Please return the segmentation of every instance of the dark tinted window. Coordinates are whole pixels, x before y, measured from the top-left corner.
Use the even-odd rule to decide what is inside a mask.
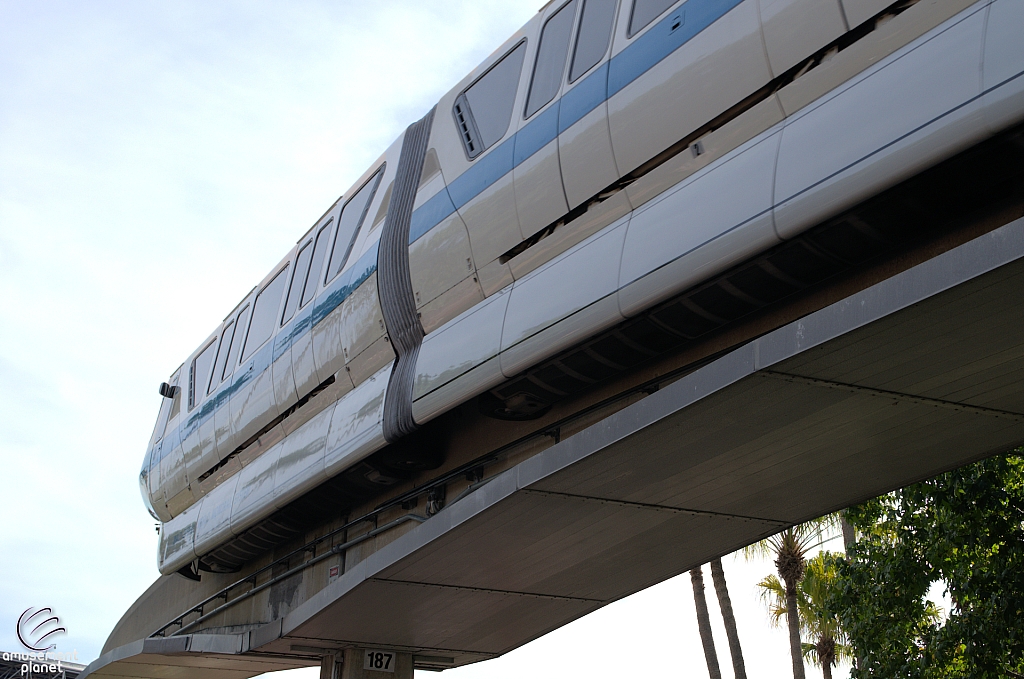
[[[526,49],[525,41],[508,53],[484,75],[472,85],[456,101],[454,112],[468,155],[474,157],[503,137],[509,125]]]
[[[322,270],[328,243],[330,230],[330,222],[328,225],[322,228],[317,235],[313,251],[312,263],[306,279],[301,301],[300,307],[304,307],[315,294],[317,287],[317,277]]]
[[[567,55],[576,6],[576,0],[572,0],[556,13],[546,22],[542,31],[526,106],[525,117],[529,117],[553,99],[559,90]]]
[[[201,351],[199,355],[193,360],[190,372],[189,395],[189,409],[193,408],[203,396],[203,388],[207,383],[215,360],[216,342],[214,341]]]
[[[179,388],[175,390],[175,394],[172,401],[171,411],[169,415],[169,422],[173,421],[180,414],[180,410],[182,390]],[[165,435],[166,433],[166,426],[165,428]]]
[[[238,348],[244,335],[248,320],[250,307],[246,306],[238,315],[227,358],[224,369],[221,376],[222,380],[227,378],[231,374],[235,360],[234,360],[238,353]]]
[[[298,305],[302,292],[303,285],[308,275],[310,260],[312,252],[312,248],[309,242],[300,249],[297,257],[281,323],[282,325],[291,319]]]
[[[339,221],[331,254],[327,281],[332,280],[342,269],[352,249],[358,229],[364,218],[368,207],[373,198],[382,173],[380,170],[344,205]]]
[[[252,320],[242,352],[241,360],[245,360],[273,334],[277,313],[280,307],[284,287],[288,278],[283,270],[259,293],[253,305]]]
[[[215,370],[211,376],[209,391],[212,392],[220,382],[225,371],[224,368],[228,361],[228,356],[234,335],[234,320],[226,325],[222,334],[221,343],[218,353],[218,357]]]
[[[151,440],[151,445],[160,440],[164,435],[170,412],[173,399],[163,398],[161,401],[161,406],[158,417]],[[148,470],[148,459],[143,468],[144,471]],[[149,453],[146,454],[148,458]]]
[[[629,36],[631,37],[649,24],[656,18],[676,3],[677,0],[634,0],[634,4],[631,16],[629,28]]]
[[[612,31],[618,0],[585,0],[574,52],[570,74],[570,82],[574,81],[600,62],[607,50]]]
[[[208,381],[205,386],[207,387],[206,392],[208,394],[213,391],[215,387],[219,382],[216,378],[217,372],[217,368],[226,356],[227,351],[230,340],[231,324],[227,324],[221,336],[211,370],[208,377]]]

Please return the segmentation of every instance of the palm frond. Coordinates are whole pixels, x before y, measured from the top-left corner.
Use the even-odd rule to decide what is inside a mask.
[[[785,587],[774,574],[770,574],[757,583],[760,598],[767,610],[770,625],[774,628],[782,627],[788,611],[787,606]]]

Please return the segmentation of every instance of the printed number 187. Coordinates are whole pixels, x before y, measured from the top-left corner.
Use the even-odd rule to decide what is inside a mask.
[[[393,658],[393,654],[389,652],[373,651],[367,651],[365,656],[364,669],[391,672],[395,671],[392,666]]]

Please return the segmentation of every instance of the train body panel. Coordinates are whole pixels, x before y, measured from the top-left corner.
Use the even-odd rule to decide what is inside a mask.
[[[780,237],[789,238],[813,225],[823,213],[840,211],[979,141],[986,132],[981,113],[981,57],[985,12],[984,5],[925,36],[921,41],[861,74],[786,121],[775,179],[776,224]]]
[[[780,242],[775,234],[772,216],[773,180],[781,129],[771,129],[637,209],[630,220],[619,272],[618,295],[623,315],[632,316]],[[714,201],[705,200],[705,196],[716,196]]]
[[[777,76],[796,66],[823,47],[829,44],[848,30],[839,0],[759,0],[760,17],[763,29],[765,48],[772,74]]]
[[[608,103],[611,138],[616,159],[622,172],[632,171],[754,93],[772,79],[765,53],[755,0],[690,0],[632,38],[628,38],[628,23],[618,27],[608,82]]]
[[[612,147],[608,119],[607,92],[609,61],[616,22],[620,14],[615,0],[589,0],[584,5],[573,40],[567,78],[559,104],[558,140],[562,179],[569,208],[576,208],[612,184],[621,176]]]
[[[1024,107],[1024,55],[1024,43],[1021,39],[1020,29],[1024,22],[1024,2],[1009,0],[998,0],[992,4],[987,21],[983,60],[983,103],[986,121],[990,133],[997,133],[1020,118],[1020,112]]]
[[[622,320],[615,298],[622,247],[628,221],[623,219],[572,248],[516,282],[513,287],[502,327],[501,350],[501,370],[506,377],[513,377],[524,369]]]
[[[522,85],[526,86],[526,94],[522,104],[514,107],[512,112],[513,144],[512,174],[517,214],[522,238],[528,238],[566,213],[568,208],[561,179],[557,139],[558,116],[562,87],[562,75],[568,54],[578,0],[561,3],[552,3],[539,12],[540,29],[533,49],[528,49],[527,62],[522,70]]]
[[[601,332],[640,314],[1024,118],[1024,50],[1017,36],[1024,22],[1021,0],[925,0],[887,10],[875,0],[571,0],[549,5],[439,101],[414,176],[397,174],[406,136],[400,136],[171,378],[139,481],[162,526],[160,572],[174,572],[258,528],[259,523],[338,474],[365,487],[391,484],[364,461],[395,442],[394,407],[406,408],[415,427],[501,385],[508,403],[531,396],[512,392],[525,371]],[[406,267],[410,299],[380,301],[395,288],[384,263]],[[395,310],[406,302],[416,317],[411,333]],[[414,196],[404,227],[399,196]],[[407,248],[407,260],[393,258],[395,248]],[[848,25],[861,31],[841,42]],[[408,377],[408,394],[393,385]]]
[[[872,18],[884,10],[891,4],[888,0],[842,0],[842,6],[845,18],[850,29],[856,28]]]

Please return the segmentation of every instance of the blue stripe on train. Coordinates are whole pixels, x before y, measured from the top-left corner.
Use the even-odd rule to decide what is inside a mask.
[[[180,439],[185,440],[214,415],[217,410],[229,401],[232,395],[270,367],[300,337],[325,318],[347,298],[376,271],[379,242],[375,243],[360,259],[334,280],[308,309],[300,312],[292,322],[293,326],[286,331],[279,332],[273,341],[263,346],[247,361],[241,364],[232,377],[218,388],[180,427]],[[156,462],[168,455],[174,446],[165,446]]]
[[[591,111],[619,92],[742,2],[742,0],[688,0],[615,57],[589,75],[552,106],[477,162],[413,212],[409,237],[410,245],[552,141]],[[325,318],[356,290],[377,268],[377,243],[351,267],[334,281],[317,299],[311,312],[298,314],[289,332],[280,334],[270,346],[266,346],[254,356],[252,369],[243,371],[211,397],[181,426],[181,439],[187,438],[237,391],[286,352],[296,340]],[[170,452],[164,449],[161,458]]]
[[[457,208],[461,208],[593,110],[623,89],[742,2],[742,0],[688,0],[624,50],[588,76],[551,107],[473,165],[448,185],[451,200]],[[410,230],[410,245],[452,213],[437,209],[439,205],[431,205],[432,198],[414,212],[412,219],[415,227]]]

